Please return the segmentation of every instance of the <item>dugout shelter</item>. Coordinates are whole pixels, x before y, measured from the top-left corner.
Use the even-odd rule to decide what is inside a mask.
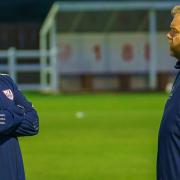
[[[40,33],[40,44],[41,52],[50,51],[51,55],[50,58],[42,54],[41,59],[41,85],[43,89],[60,90],[138,90],[162,90],[175,73],[174,67],[175,61],[172,61],[169,53],[169,49],[166,37],[171,20],[171,16],[170,9],[179,3],[173,1],[157,2],[130,2],[126,1],[122,2],[88,2],[58,2],[54,3],[42,26]]]

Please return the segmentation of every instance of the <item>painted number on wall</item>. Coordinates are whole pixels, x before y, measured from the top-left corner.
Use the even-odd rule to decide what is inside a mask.
[[[95,44],[93,47],[93,51],[95,56],[95,58],[97,61],[101,60],[101,46],[99,44]]]
[[[134,57],[134,53],[133,46],[130,44],[125,44],[122,48],[122,59],[127,62],[128,62],[132,61]]]
[[[60,60],[67,60],[71,57],[72,53],[72,47],[70,45],[66,44],[62,44],[60,47],[60,53],[59,57],[60,55]]]

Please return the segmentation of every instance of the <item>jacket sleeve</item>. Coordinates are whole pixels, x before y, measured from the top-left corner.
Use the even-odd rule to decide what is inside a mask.
[[[32,105],[32,103],[28,101],[18,88],[17,86],[9,76],[9,79],[11,82],[13,86],[13,90],[14,96],[15,106],[13,107],[11,107],[10,112],[14,115],[16,120],[20,122],[12,133],[13,136],[30,136],[38,134],[39,130],[39,120],[38,115],[35,109]]]
[[[0,112],[0,137],[8,136],[9,135],[13,132],[14,132],[16,128],[20,125],[23,119],[21,117],[17,118],[17,115],[14,114],[9,111],[10,110],[5,109],[1,109]]]
[[[18,107],[14,107],[12,111],[12,108],[11,110],[16,117],[16,119],[22,119],[22,120],[15,130],[16,131],[13,131],[12,135],[17,137],[18,136],[30,136],[38,134],[39,130],[39,123],[38,116],[34,108],[32,106],[32,109],[28,111],[23,107],[19,105],[16,106]]]

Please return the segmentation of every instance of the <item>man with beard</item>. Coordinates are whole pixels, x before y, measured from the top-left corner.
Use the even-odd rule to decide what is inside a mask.
[[[169,98],[165,106],[164,112],[161,123],[159,131],[158,144],[157,169],[157,180],[180,180],[180,71],[179,71],[174,82]],[[167,35],[168,40],[170,48],[170,54],[177,59],[177,62],[175,67],[176,69],[180,69],[180,6],[177,6],[172,9],[172,13],[173,19],[170,26],[170,31]]]

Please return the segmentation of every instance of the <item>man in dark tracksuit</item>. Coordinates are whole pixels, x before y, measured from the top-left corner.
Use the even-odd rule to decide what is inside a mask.
[[[27,101],[25,97],[21,93],[18,89],[16,85],[8,75],[4,75],[0,74],[0,180],[25,180],[25,176],[22,157],[17,137],[22,136],[29,136],[37,134],[39,129],[39,125],[38,116],[35,109],[33,108],[31,103]]]
[[[180,180],[180,70],[177,75],[171,91],[171,93],[168,100],[166,104],[159,131],[158,147],[157,168],[157,180]],[[178,60],[176,66],[174,66],[178,69],[180,69],[180,6],[177,6],[172,9],[173,20],[171,24],[171,29],[167,36],[169,42],[171,54],[173,56]]]

